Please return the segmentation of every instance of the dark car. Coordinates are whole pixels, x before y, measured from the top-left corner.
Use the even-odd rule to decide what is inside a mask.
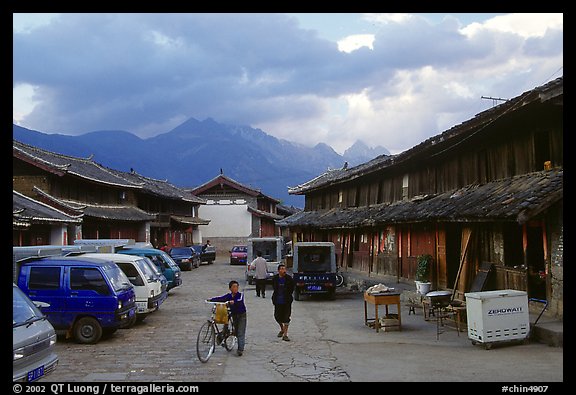
[[[191,245],[193,246],[188,246],[193,249],[199,254],[200,254],[200,263],[205,262],[208,264],[212,264],[215,260],[216,255],[216,251],[215,247],[211,246],[209,246],[204,249],[204,246],[200,245]]]
[[[177,263],[181,270],[185,271],[189,271],[200,266],[200,256],[195,250],[190,247],[174,247],[170,249],[169,254],[176,263]]]
[[[237,245],[232,247],[230,251],[230,265],[246,264],[247,262],[247,246],[245,245]]]

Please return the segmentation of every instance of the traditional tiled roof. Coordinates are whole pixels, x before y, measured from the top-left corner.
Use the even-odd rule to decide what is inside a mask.
[[[85,217],[89,217],[101,219],[105,219],[127,221],[132,221],[136,222],[141,221],[152,221],[156,219],[156,215],[148,213],[134,206],[129,206],[111,205],[107,206],[101,205],[87,205],[83,210]]]
[[[400,201],[389,204],[381,204],[365,207],[360,207],[311,211],[302,211],[275,223],[280,226],[312,226],[318,228],[354,228],[395,223],[403,223],[427,221],[453,222],[482,221],[514,221],[522,224],[563,199],[563,170],[551,170],[525,174],[481,184],[474,184],[455,190],[435,195],[429,195],[416,197],[409,201]]]
[[[302,210],[293,206],[288,206],[280,204],[279,203],[276,207],[277,213],[284,216],[292,215]]]
[[[248,211],[255,215],[259,217],[270,218],[268,219],[278,220],[284,218],[284,216],[273,213],[260,210],[254,208],[250,206],[247,207]]]
[[[205,204],[204,200],[192,195],[183,189],[177,187],[165,180],[159,180],[144,176],[134,172],[125,172],[109,168],[95,162],[91,158],[81,158],[69,156],[48,151],[13,140],[13,155],[18,158],[55,174],[70,174],[83,179],[114,186],[139,190],[143,193],[158,196],[166,199],[181,200],[192,203]]]
[[[45,201],[54,207],[60,207],[63,211],[83,213],[84,217],[89,217],[101,219],[108,219],[128,221],[152,221],[156,219],[156,214],[151,214],[144,211],[137,207],[128,205],[101,205],[64,199],[53,196],[35,187],[36,193]]]
[[[21,227],[24,226],[28,226],[33,223],[74,223],[78,224],[82,222],[82,215],[72,216],[46,204],[31,198],[13,190],[13,225]]]
[[[280,201],[276,199],[266,195],[259,190],[241,183],[223,174],[220,174],[208,181],[190,190],[193,195],[200,196],[207,191],[212,188],[221,184],[230,186],[230,187],[246,194],[250,196],[264,198],[279,204]]]
[[[134,183],[141,184],[143,190],[150,194],[159,196],[164,198],[168,198],[178,200],[183,200],[192,203],[205,204],[205,200],[196,196],[192,195],[189,191],[179,188],[168,182],[168,180],[159,180],[144,176],[134,171],[128,172],[123,172],[115,170],[110,170],[114,173],[116,173],[120,176]]]
[[[352,180],[382,169],[398,165],[419,156],[437,155],[455,147],[472,136],[489,129],[487,127],[503,116],[522,107],[535,102],[550,102],[554,104],[563,104],[563,76],[555,80],[520,95],[499,105],[478,114],[473,118],[451,128],[442,133],[432,137],[417,145],[397,155],[381,155],[369,161],[354,167],[328,170],[324,173],[300,185],[288,189],[289,193],[299,195],[322,188]]]
[[[105,167],[95,162],[90,158],[81,158],[73,157],[52,152],[35,147],[13,140],[13,155],[18,158],[33,164],[46,170],[60,174],[70,174],[88,180],[104,184],[112,185],[124,188],[142,189],[142,185],[131,182],[111,171]]]
[[[171,215],[170,218],[175,221],[183,224],[192,225],[207,225],[209,224],[211,220],[203,219],[199,217],[187,216],[181,216]]]

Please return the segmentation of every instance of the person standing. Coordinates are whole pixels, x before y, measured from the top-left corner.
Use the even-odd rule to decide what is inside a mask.
[[[262,256],[261,250],[256,252],[257,257],[251,262],[250,267],[251,269],[255,269],[255,276],[254,274],[256,285],[256,295],[258,298],[261,294],[264,299],[265,297],[266,280],[268,275],[267,268],[267,264],[266,260]]]
[[[278,267],[278,274],[275,274],[272,281],[273,287],[272,302],[274,305],[274,318],[280,327],[280,331],[277,336],[282,338],[285,341],[290,341],[288,334],[288,328],[291,318],[291,306],[293,299],[294,281],[292,277],[286,273],[286,268],[284,264],[280,264]]]
[[[230,292],[224,295],[218,297],[214,297],[208,300],[214,302],[226,302],[229,304],[233,322],[236,332],[238,343],[237,355],[242,357],[245,345],[245,336],[247,319],[246,314],[246,308],[243,295],[239,290],[239,283],[234,280],[229,282]]]
[[[207,241],[202,247],[201,251],[204,252],[206,251],[208,247],[211,247],[210,240],[207,240]]]

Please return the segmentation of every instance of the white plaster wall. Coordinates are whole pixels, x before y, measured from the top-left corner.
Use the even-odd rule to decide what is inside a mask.
[[[67,225],[53,225],[50,229],[50,238],[49,242],[50,244],[61,245],[66,245],[67,243],[66,237],[67,231]]]
[[[202,238],[219,237],[248,237],[251,233],[251,225],[252,215],[247,210],[247,204],[207,204],[201,207],[201,217],[207,219],[211,220],[210,224],[202,227]]]

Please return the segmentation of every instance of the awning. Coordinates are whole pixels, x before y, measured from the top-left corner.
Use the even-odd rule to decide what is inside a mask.
[[[270,219],[275,220],[281,219],[284,217],[283,216],[273,213],[263,211],[255,209],[252,207],[248,206],[247,210],[258,217],[261,217]]]
[[[199,217],[189,216],[179,216],[171,215],[170,218],[176,222],[188,225],[207,225],[209,224],[211,220],[203,219]]]

